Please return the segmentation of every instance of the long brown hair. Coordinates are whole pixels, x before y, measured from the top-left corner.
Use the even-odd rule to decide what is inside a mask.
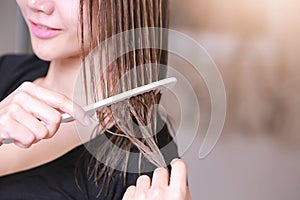
[[[94,101],[109,97],[117,93],[125,91],[160,79],[166,77],[166,69],[161,65],[167,65],[167,52],[163,50],[167,44],[167,30],[169,22],[169,4],[168,0],[80,0],[80,13],[82,49],[84,54],[86,46],[88,46],[90,54],[87,58],[83,58],[85,76],[90,75],[92,96]],[[145,156],[148,160],[156,166],[166,166],[164,159],[158,147],[155,135],[157,131],[157,111],[156,105],[160,102],[161,93],[158,91],[151,91],[96,112],[99,121],[99,125],[95,130],[95,134],[109,133],[109,142],[103,144],[99,144],[95,151],[94,157],[98,160],[91,163],[90,171],[96,184],[104,175],[109,174],[108,182],[115,169],[113,166],[118,166],[118,170],[125,172],[128,171],[128,161],[133,148],[137,148],[141,155]],[[150,43],[155,43],[156,48],[150,48]],[[114,41],[108,39],[119,34]],[[130,30],[135,30],[124,35],[119,35]],[[84,39],[87,35],[89,39],[87,45]],[[115,128],[110,130],[110,123],[113,123]],[[88,26],[87,30],[83,30]]]

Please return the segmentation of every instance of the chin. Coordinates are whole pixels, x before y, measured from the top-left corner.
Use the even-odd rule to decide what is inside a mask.
[[[52,61],[53,59],[49,56],[42,54],[39,53],[34,51],[34,54],[40,59],[44,61]]]
[[[80,51],[80,46],[68,45],[64,45],[64,42],[63,42],[56,40],[41,40],[34,38],[32,38],[32,45],[33,51],[38,58],[45,61],[51,61],[65,59],[71,58],[78,57],[80,58],[80,54],[81,50]]]
[[[50,61],[54,59],[55,57],[55,55],[53,55],[53,51],[48,48],[45,48],[45,45],[37,45],[34,43],[32,43],[32,46],[34,54],[40,59],[46,61]]]
[[[40,59],[46,61],[48,61],[61,60],[73,58],[80,58],[79,52],[74,53],[70,52],[61,52],[56,50],[52,50],[40,48],[33,48],[33,51],[36,56]]]

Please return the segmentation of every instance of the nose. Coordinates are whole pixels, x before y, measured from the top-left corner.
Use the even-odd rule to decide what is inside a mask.
[[[53,13],[54,9],[55,6],[53,1],[51,0],[28,0],[27,3],[28,7],[36,12],[41,12],[46,14],[49,15]]]

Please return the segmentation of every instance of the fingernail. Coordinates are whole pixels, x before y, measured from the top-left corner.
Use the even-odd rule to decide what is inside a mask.
[[[91,118],[87,115],[86,115],[83,120],[83,125],[88,126],[90,126],[92,123]]]
[[[171,166],[180,159],[178,158],[176,158],[172,160],[170,164],[171,164]]]

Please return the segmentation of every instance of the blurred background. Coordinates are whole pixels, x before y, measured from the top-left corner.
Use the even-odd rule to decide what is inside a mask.
[[[189,171],[189,182],[193,199],[258,200],[298,200],[300,196],[300,106],[300,69],[298,65],[300,61],[300,22],[300,2],[296,0],[184,0],[171,0],[171,28],[181,32],[192,38],[205,48],[218,67],[224,80],[227,96],[227,111],[226,122],[220,140],[207,158],[199,160],[198,155],[200,146],[210,118],[210,100],[205,84],[194,77],[193,68],[183,61],[171,56],[170,63],[182,67],[196,94],[201,108],[201,117],[200,126],[197,136],[190,147],[182,153],[184,160],[188,163]],[[11,0],[1,0],[0,5],[0,54],[13,53],[22,53],[30,51],[27,32],[15,2]],[[193,119],[193,108],[191,108],[189,118]],[[189,127],[186,127],[186,134],[189,135]]]

